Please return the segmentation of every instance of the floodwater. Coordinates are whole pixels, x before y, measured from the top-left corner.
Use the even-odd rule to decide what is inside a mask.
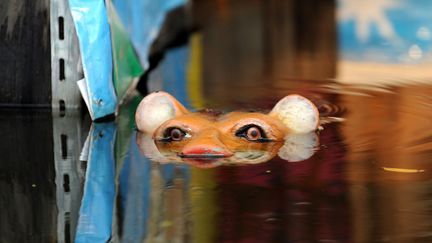
[[[430,122],[432,118],[432,86],[418,85],[394,87],[384,87],[343,85],[329,82],[302,82],[302,88],[297,88],[294,81],[291,88],[271,92],[260,89],[247,89],[254,99],[261,95],[254,107],[268,109],[284,94],[299,93],[306,95],[319,106],[324,128],[318,133],[319,145],[310,159],[292,162],[276,157],[267,162],[253,165],[223,166],[211,169],[202,169],[192,166],[174,166],[148,161],[151,189],[149,201],[146,205],[147,219],[142,218],[141,235],[147,242],[369,242],[377,241],[392,242],[429,242],[432,238],[432,196],[430,192],[432,184],[432,146]],[[123,239],[137,237],[127,233],[131,230],[127,220],[137,220],[137,209],[124,206]],[[125,205],[136,196],[135,192],[124,195]],[[129,173],[144,179],[144,172],[140,176],[136,174],[139,169],[130,167]],[[232,105],[231,109],[240,109],[244,105]],[[139,180],[128,184],[137,184]]]
[[[248,89],[249,105],[239,102],[227,105],[227,110],[256,108],[267,110],[286,94],[299,93],[309,97],[319,108],[322,119],[322,130],[318,131],[319,144],[308,159],[292,162],[277,156],[269,161],[251,165],[221,166],[214,168],[200,168],[185,164],[160,163],[147,158],[144,150],[153,144],[143,144],[134,128],[134,112],[138,99],[122,109],[116,122],[91,124],[85,116],[78,114],[54,114],[38,111],[2,111],[0,123],[2,127],[2,160],[0,173],[1,199],[0,242],[94,242],[112,241],[117,242],[388,242],[429,242],[432,238],[432,130],[430,126],[432,117],[432,85],[381,86],[351,85],[319,81],[302,82],[288,81],[286,88]],[[84,147],[87,133],[90,137]]]

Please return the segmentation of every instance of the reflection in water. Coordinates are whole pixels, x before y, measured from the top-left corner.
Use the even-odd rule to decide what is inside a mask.
[[[315,153],[318,148],[319,142],[319,138],[313,131],[312,133],[300,134],[288,134],[284,139],[284,145],[279,149],[278,154],[279,157],[289,162],[295,162],[302,161],[308,159]]]
[[[430,97],[432,90],[430,86],[381,87],[340,85],[332,83],[318,83],[311,95],[322,113],[323,129],[318,133],[319,145],[318,150],[303,150],[297,163],[289,163],[285,160],[295,160],[295,156],[280,152],[267,162],[240,166],[220,166],[205,170],[195,167],[181,167],[167,163],[171,161],[182,162],[178,157],[168,157],[161,153],[150,138],[140,133],[136,134],[136,141],[142,154],[156,161],[165,162],[153,164],[154,172],[152,180],[159,181],[158,188],[166,201],[166,193],[176,193],[179,204],[169,204],[177,214],[157,221],[148,221],[151,226],[167,232],[168,228],[177,233],[177,242],[197,241],[202,242],[269,242],[314,241],[367,242],[381,239],[396,242],[431,239],[430,222],[432,203],[430,198],[432,146],[428,138],[432,136],[429,124],[432,107]],[[280,151],[301,151],[302,144],[313,144],[317,137],[311,136],[302,138],[287,138]],[[177,180],[173,185],[163,179],[163,166],[173,166]],[[180,173],[180,168],[186,169],[189,173]],[[149,211],[155,210],[151,203]],[[173,224],[174,220],[183,225]],[[306,158],[313,151],[313,155]]]
[[[72,112],[68,112],[60,113],[54,112],[52,116],[53,126],[53,139],[54,161],[56,176],[55,180],[56,188],[57,216],[57,229],[62,229],[57,231],[57,237],[59,241],[70,242],[74,240],[78,221],[79,209],[80,208],[86,171],[86,159],[79,158],[80,156],[82,140],[86,133],[88,127],[81,123],[81,115],[78,111]]]
[[[406,87],[395,87],[389,88],[389,92],[382,92],[372,91],[368,92],[370,96],[359,96],[347,95],[341,96],[341,100],[350,110],[355,109],[357,111],[348,113],[342,127],[346,141],[350,146],[350,159],[353,163],[349,174],[351,179],[361,181],[378,179],[383,181],[387,178],[394,180],[400,180],[418,178],[426,178],[432,164],[428,163],[432,150],[430,122],[432,118],[432,101],[431,96],[432,88],[428,86],[410,86]],[[372,175],[366,170],[362,169],[362,166],[372,166],[381,170],[373,171],[381,176]],[[403,173],[403,169],[412,169],[426,172],[415,175]],[[402,170],[385,170],[381,168],[398,168]],[[358,163],[356,161],[369,161],[370,164]],[[367,158],[375,158],[373,160]]]
[[[137,132],[136,137],[136,141],[142,154],[153,161],[161,163],[183,163],[193,165],[202,168],[211,168],[223,165],[237,165],[256,164],[266,162],[270,160],[277,155],[281,158],[289,162],[303,161],[309,158],[317,151],[319,143],[318,137],[314,132],[303,134],[289,134],[285,137],[284,141],[267,143],[254,150],[250,149],[249,146],[243,147],[237,147],[232,151],[233,155],[227,158],[213,158],[209,157],[191,158],[186,158],[178,155],[178,152],[170,150],[171,147],[160,141],[155,141],[150,135],[141,132]]]
[[[134,106],[123,110],[116,124],[110,124],[108,132],[93,141],[107,145],[101,150],[93,148],[89,153],[99,160],[89,160],[87,168],[77,170],[78,174],[86,172],[84,196],[81,201],[80,180],[75,188],[73,173],[69,171],[69,185],[62,171],[54,178],[55,167],[46,165],[50,151],[45,145],[52,144],[52,134],[41,133],[41,123],[50,128],[50,120],[39,114],[9,113],[2,117],[3,133],[9,146],[3,153],[8,162],[2,163],[0,179],[2,202],[6,211],[0,215],[2,236],[5,242],[45,242],[51,239],[78,239],[84,241],[100,236],[115,242],[307,242],[325,241],[356,242],[388,241],[393,242],[431,241],[432,183],[432,132],[430,125],[432,110],[432,86],[407,86],[374,88],[318,82],[307,89],[320,109],[324,128],[312,136],[287,137],[277,152],[266,158],[267,162],[201,169],[166,156],[160,152],[153,140],[133,130]],[[58,150],[58,165],[65,165],[65,161],[76,162],[71,169],[80,168],[74,149],[81,146],[82,137],[69,134],[80,121],[65,123],[53,130],[62,145],[62,134],[68,134],[67,149]],[[23,133],[38,138],[37,142],[20,139]],[[302,90],[287,89],[274,92],[281,95]],[[279,97],[270,96],[262,105],[274,103]],[[81,210],[76,235],[75,226],[80,202]],[[12,125],[21,124],[22,130],[9,129]],[[34,151],[29,154],[12,152],[17,148],[21,151]],[[97,210],[90,210],[89,205],[94,205]],[[301,160],[292,164],[286,161]]]
[[[317,151],[316,157],[297,163],[290,163],[278,158],[265,163],[237,166],[220,166],[216,168],[202,170],[196,167],[181,167],[168,164],[153,163],[144,157],[140,159],[135,157],[137,163],[149,164],[152,169],[150,183],[152,190],[147,225],[154,229],[146,235],[147,242],[276,242],[307,240],[314,241],[324,239],[346,241],[348,224],[347,209],[342,207],[347,199],[346,183],[343,182],[344,149],[337,144]],[[157,156],[161,156],[152,139],[141,133],[137,133],[138,146],[149,155],[149,148],[141,145],[150,145]],[[327,126],[319,135],[326,142],[337,140],[337,125],[333,124]],[[299,141],[317,141],[313,137],[303,136]],[[293,138],[288,140],[297,148],[300,144]],[[136,194],[127,194],[128,201],[136,198]],[[129,170],[130,172],[144,175],[145,171]],[[145,187],[145,183],[139,184]],[[317,225],[310,222],[317,222]]]
[[[112,216],[115,194],[114,182],[115,176],[114,144],[115,132],[116,129],[114,123],[94,123],[89,133],[89,144],[88,163],[84,191],[79,214],[79,219],[75,238],[75,242],[106,242],[111,238]]]
[[[57,238],[56,225],[57,212],[56,199],[55,172],[53,154],[52,120],[50,112],[43,111],[3,110],[0,114],[0,152],[1,156],[0,169],[0,242],[52,242]]]
[[[351,194],[354,218],[353,222],[357,228],[356,235],[361,241],[370,241],[378,237],[386,239],[393,242],[430,241],[432,224],[430,220],[432,204],[430,192],[432,176],[431,172],[432,150],[430,121],[432,117],[431,97],[432,86],[413,86],[389,87],[387,92],[369,92],[370,97],[343,95],[340,100],[351,112],[346,115],[347,119],[342,128],[346,143],[349,144],[348,162],[346,177],[356,185],[352,187]],[[416,169],[420,173],[405,173]],[[370,213],[364,215],[365,211]]]

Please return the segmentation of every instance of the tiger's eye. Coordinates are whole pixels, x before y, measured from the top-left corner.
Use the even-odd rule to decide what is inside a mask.
[[[247,139],[252,140],[258,140],[262,138],[261,131],[256,127],[251,127],[247,129],[246,135]]]
[[[177,128],[173,128],[170,132],[170,136],[172,141],[179,141],[183,139],[185,135],[185,133],[181,130]]]

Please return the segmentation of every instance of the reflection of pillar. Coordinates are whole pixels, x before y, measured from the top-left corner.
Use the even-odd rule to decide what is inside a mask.
[[[184,242],[190,234],[189,224],[188,220],[190,207],[187,196],[188,174],[186,167],[181,167],[170,165],[162,165],[153,163],[151,168],[150,191],[150,208],[147,220],[148,230],[146,233],[144,242],[153,242],[157,243],[174,242]]]
[[[217,196],[216,191],[216,185],[214,175],[214,169],[203,170],[195,168],[191,168],[191,179],[189,187],[189,195],[191,216],[190,219],[192,225],[190,230],[192,238],[191,242],[216,242],[218,232],[215,225],[217,221],[217,209],[216,200]]]
[[[289,163],[285,164],[284,182],[287,188],[285,195],[287,202],[284,209],[287,217],[285,228],[287,234],[286,238],[290,241],[310,241],[314,242],[322,240],[341,242],[350,242],[351,218],[348,198],[349,194],[345,176],[346,158],[346,150],[339,129],[339,124],[334,123],[325,125],[323,130],[320,133],[320,142],[323,146],[317,153],[309,159],[301,162]]]
[[[82,194],[83,178],[80,178],[80,174],[83,175],[81,163],[79,160],[81,150],[82,134],[80,120],[80,112],[76,111],[62,114],[57,113],[53,113],[53,133],[54,163],[56,171],[57,206],[58,210],[57,224],[58,242],[72,242],[74,238],[78,217],[78,213]]]
[[[164,211],[162,200],[163,202],[163,181],[160,174],[160,171],[157,165],[153,164],[152,163],[151,167],[149,183],[150,189],[149,208],[149,212],[147,222],[148,227],[144,242],[161,242],[156,239],[160,239],[159,235],[160,229],[160,222],[163,221],[163,209]]]
[[[62,241],[62,238],[57,239],[56,224],[57,209],[56,204],[55,171],[53,157],[52,115],[50,111],[32,110],[1,110],[0,115],[0,131],[1,135],[0,144],[1,157],[0,170],[0,242],[51,242]]]
[[[216,179],[218,183],[217,197],[218,215],[216,227],[218,230],[218,242],[246,242],[250,243],[257,242],[284,242],[282,238],[282,230],[283,215],[281,214],[284,203],[282,189],[280,186],[280,172],[282,163],[271,161],[266,163],[243,166],[229,167],[221,167],[217,169]]]
[[[389,131],[388,135],[394,134],[391,130],[391,124],[395,120],[389,119],[394,108],[390,93],[374,94],[373,100],[370,96],[341,95],[341,102],[350,112],[346,114],[346,120],[341,127],[345,140],[349,146],[349,153],[346,155],[348,160],[346,174],[350,181],[356,181],[360,184],[351,187],[350,194],[352,205],[351,211],[353,227],[352,235],[355,242],[369,242],[379,230],[379,224],[373,215],[380,211],[379,207],[376,203],[376,199],[372,197],[377,191],[373,184],[369,184],[373,179],[374,173],[371,173],[371,168],[374,172],[377,168],[372,165],[376,157],[374,149],[379,145],[377,143],[380,138],[379,131]],[[395,142],[394,138],[390,139],[386,138],[387,144],[391,147],[390,143]]]
[[[187,195],[187,181],[185,175],[179,169],[172,165],[165,165],[160,167],[162,174],[165,170],[169,170],[173,172],[170,178],[165,177],[163,196],[164,220],[160,224],[161,229],[162,227],[165,242],[180,243],[184,241],[184,236],[187,235],[188,230],[187,217],[188,202]]]
[[[395,153],[390,153],[387,146],[381,151],[379,160],[384,162],[383,165],[390,167],[425,170],[429,171],[432,166],[430,163],[430,153],[428,154],[432,148],[430,141],[430,134],[424,133],[424,131],[430,131],[432,116],[432,110],[430,106],[432,100],[431,96],[432,92],[432,86],[408,86],[396,89],[397,97],[396,102],[388,105],[397,105],[396,114],[389,114],[388,120],[394,117],[396,122],[393,129],[388,132],[394,132],[394,136],[397,136],[393,149],[396,150]],[[388,141],[389,136],[382,136],[382,143],[385,144],[385,141]],[[390,154],[394,154],[394,158],[390,161],[385,161]]]
[[[422,180],[430,178],[430,145],[427,134],[422,131],[430,131],[430,123],[432,116],[429,108],[431,88],[422,86],[402,86],[391,90],[392,92],[369,91],[370,96],[341,95],[341,101],[350,112],[346,114],[346,120],[343,124],[342,129],[345,139],[349,145],[347,172],[348,179],[357,184],[351,187],[352,214],[354,227],[353,235],[356,242],[367,242],[375,239],[377,235],[392,242],[411,242],[410,238],[428,231],[432,225],[430,221],[430,206],[426,199],[429,195],[431,184]],[[425,172],[414,173],[420,170]],[[384,168],[392,168],[384,171]]]
[[[382,230],[382,234],[391,239],[392,242],[414,242],[417,235],[429,234],[432,225],[431,218],[430,194],[432,183],[430,182],[432,165],[431,166],[432,156],[431,152],[432,146],[430,138],[432,116],[431,101],[432,87],[418,86],[407,86],[396,89],[396,100],[387,106],[392,112],[391,116],[395,122],[393,127],[387,127],[386,132],[378,141],[381,145],[377,155],[378,165],[387,167],[407,169],[424,170],[424,173],[406,173],[386,171],[381,171],[384,178],[394,179],[403,181],[398,186],[384,185],[379,185],[377,197],[379,208],[377,212],[384,212],[377,221],[381,224],[378,228]],[[392,138],[387,135],[393,130],[394,146],[389,147],[384,144]],[[420,182],[425,179],[429,181]]]

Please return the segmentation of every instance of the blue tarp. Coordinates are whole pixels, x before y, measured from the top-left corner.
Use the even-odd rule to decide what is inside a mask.
[[[147,61],[148,53],[151,44],[158,34],[161,25],[164,19],[165,14],[172,9],[178,6],[186,3],[186,0],[112,0],[117,12],[121,19],[126,30],[129,35],[133,45],[137,52],[143,67],[147,69],[148,65]]]
[[[110,32],[105,4],[105,0],[69,0],[70,7],[76,30],[78,37],[83,67],[87,87],[89,104],[89,109],[93,119],[97,119],[115,113],[117,104],[116,96],[113,83],[112,73],[112,56]]]
[[[187,86],[187,63],[189,63],[190,49],[187,45],[179,48],[172,49],[166,53],[164,60],[161,64],[162,77],[163,83],[162,82],[163,90],[169,93],[175,97],[181,103],[188,109],[192,108],[190,104],[191,103],[188,95]]]
[[[115,174],[114,147],[115,128],[113,123],[107,124],[95,124],[91,134],[91,144],[88,169],[76,237],[76,242],[106,242],[117,232],[112,232],[115,195]],[[103,99],[108,96],[113,106],[109,108],[114,112],[116,106],[112,80],[112,62],[109,29],[104,1],[87,1],[69,0],[80,41],[84,69],[93,109],[100,112],[94,114],[96,118],[101,117],[101,110],[107,105],[104,101],[95,108],[94,99]],[[131,138],[130,148],[119,175],[118,195],[120,200],[120,206],[123,213],[119,223],[122,229],[121,240],[139,241],[145,238],[147,234],[147,224],[149,209],[151,185],[150,180],[150,161],[139,154],[134,134]],[[158,32],[166,12],[179,5],[185,3],[185,0],[166,0],[162,1],[150,0],[137,1],[133,0],[113,0],[114,6],[128,32],[144,66],[146,66],[147,55],[151,44]],[[186,70],[190,52],[188,47],[180,47],[169,52],[159,67],[163,81],[162,86],[176,96],[187,107],[189,102],[186,87]],[[173,181],[175,166],[171,165],[161,166],[161,172],[167,184]],[[183,167],[184,175],[188,177],[188,167]]]
[[[68,0],[78,37],[85,78],[88,97],[84,97],[88,102],[89,110],[93,120],[115,113],[117,105],[117,99],[113,82],[113,63],[110,32],[110,27],[108,22],[107,11],[105,4],[105,0]],[[166,13],[172,9],[187,2],[183,0],[111,0],[119,15],[137,53],[142,66],[146,69],[148,65],[147,61],[149,49],[154,39],[156,38]]]

